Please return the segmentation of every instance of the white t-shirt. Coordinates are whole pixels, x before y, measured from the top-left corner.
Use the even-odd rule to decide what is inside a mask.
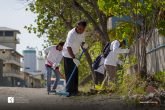
[[[105,58],[104,65],[108,65],[117,66],[118,61],[119,63],[118,56],[117,55],[121,53],[128,53],[129,51],[129,49],[123,49],[119,48],[120,44],[121,43],[117,40],[114,40],[111,44],[110,49],[111,50],[107,57]]]
[[[47,54],[47,58],[45,63],[46,65],[53,66],[54,62],[57,66],[59,64],[62,59],[63,55],[62,57],[62,51],[60,51],[56,49],[56,45],[52,45],[54,46],[51,46],[47,48],[44,50],[45,54]]]
[[[102,57],[100,62],[99,65],[98,69],[97,70],[93,70],[97,72],[98,72],[102,74],[104,74],[105,69],[104,68],[104,60],[106,60]]]
[[[67,48],[67,47],[71,47],[74,54],[75,56],[78,52],[79,54],[79,50],[81,46],[82,42],[85,42],[85,38],[84,33],[82,34],[78,34],[75,29],[74,27],[73,29],[68,32],[67,38],[63,48],[62,54],[64,57],[71,58],[71,56],[70,56],[68,51]]]

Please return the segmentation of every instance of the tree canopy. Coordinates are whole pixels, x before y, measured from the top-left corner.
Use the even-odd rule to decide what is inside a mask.
[[[83,19],[88,22],[87,32],[91,33],[87,36],[87,41],[89,45],[89,52],[85,53],[87,62],[82,62],[80,69],[83,77],[92,71],[92,62],[96,57],[97,55],[101,53],[102,46],[111,40],[116,39],[127,39],[129,45],[133,45],[135,42],[139,41],[139,38],[143,38],[146,45],[151,36],[152,35],[146,36],[146,34],[151,33],[156,27],[161,34],[165,35],[165,7],[164,9],[165,1],[163,0],[34,0],[29,2],[29,6],[27,9],[37,14],[36,22],[37,26],[30,25],[25,27],[31,32],[33,31],[35,33],[40,37],[44,35],[48,36],[48,41],[51,45],[51,43],[56,43],[60,41],[65,41],[67,34],[67,32],[75,26],[77,21]],[[125,17],[129,17],[129,21],[122,21],[117,22],[116,27],[110,30],[107,29],[108,21],[110,17],[116,17],[120,18]],[[144,68],[145,64],[145,50],[145,44],[141,55],[143,64],[142,64],[141,68]],[[88,69],[84,72],[84,66]],[[90,66],[90,71],[89,68]]]
[[[156,28],[158,29],[159,33],[165,35],[165,10],[164,5],[165,7],[165,1],[163,0],[98,0],[99,7],[108,17],[108,15],[112,15],[118,17],[125,17],[125,16],[129,17],[129,21],[119,21],[117,24],[115,29],[111,30],[110,34],[113,34],[116,38],[120,39],[121,38],[126,38],[128,39],[130,44],[141,41],[144,42],[140,45],[138,45],[138,54],[137,54],[139,66],[139,72],[143,73],[147,73],[146,66],[146,47],[148,43],[148,42],[152,36],[152,34]]]

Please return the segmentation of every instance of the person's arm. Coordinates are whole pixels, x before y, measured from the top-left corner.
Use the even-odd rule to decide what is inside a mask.
[[[117,51],[115,52],[120,53],[129,53],[129,49],[123,49],[119,48],[115,50]]]
[[[71,47],[67,47],[68,52],[69,54],[72,58],[73,60],[75,57],[75,56],[73,52]]]
[[[78,59],[76,59],[75,54],[73,52],[73,50],[72,50],[75,39],[76,39],[74,34],[69,32],[67,38],[66,44],[67,50],[69,54],[73,60],[73,62],[76,64],[77,68],[80,63]]]
[[[67,47],[68,52],[72,58],[74,63],[75,63],[77,67],[79,67],[77,66],[81,63],[80,62],[75,56],[73,52],[71,47]]]
[[[122,61],[119,59],[118,58],[117,64],[122,65],[123,63],[123,61]]]

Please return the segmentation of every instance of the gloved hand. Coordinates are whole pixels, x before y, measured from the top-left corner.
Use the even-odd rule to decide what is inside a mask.
[[[122,65],[124,63],[120,60],[118,60],[117,63],[118,65]]]
[[[53,69],[56,69],[57,65],[56,67],[56,63],[55,62],[52,66]]]
[[[88,44],[86,43],[84,44],[83,44],[82,48],[87,49],[88,48]]]
[[[127,48],[126,51],[126,53],[129,53],[130,51],[131,50]]]
[[[76,65],[78,67],[80,63],[80,61],[78,59],[74,58],[73,61]]]

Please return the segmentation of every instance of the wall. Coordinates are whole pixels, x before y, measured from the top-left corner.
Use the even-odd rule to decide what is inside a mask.
[[[3,50],[0,50],[0,57],[3,58],[9,58],[10,56],[10,51],[5,50],[5,53],[3,53]]]
[[[17,32],[14,32],[14,36],[1,36],[0,39],[0,44],[14,49],[16,50],[16,44],[20,43],[19,42],[17,38],[16,39]]]
[[[41,88],[42,87],[41,80],[39,79],[37,79],[33,77],[29,77],[28,87],[35,88]]]
[[[3,61],[4,60],[0,59],[0,81],[2,79],[3,75]]]
[[[20,56],[16,53],[10,53],[14,50],[6,50],[4,54],[3,52],[2,54],[3,50],[0,50],[0,58],[11,62],[11,61],[16,62],[19,64],[20,62]],[[20,71],[20,67],[10,63],[6,63],[5,62],[4,66],[3,70],[4,68],[4,73],[9,72],[15,72],[13,71],[18,72]]]

